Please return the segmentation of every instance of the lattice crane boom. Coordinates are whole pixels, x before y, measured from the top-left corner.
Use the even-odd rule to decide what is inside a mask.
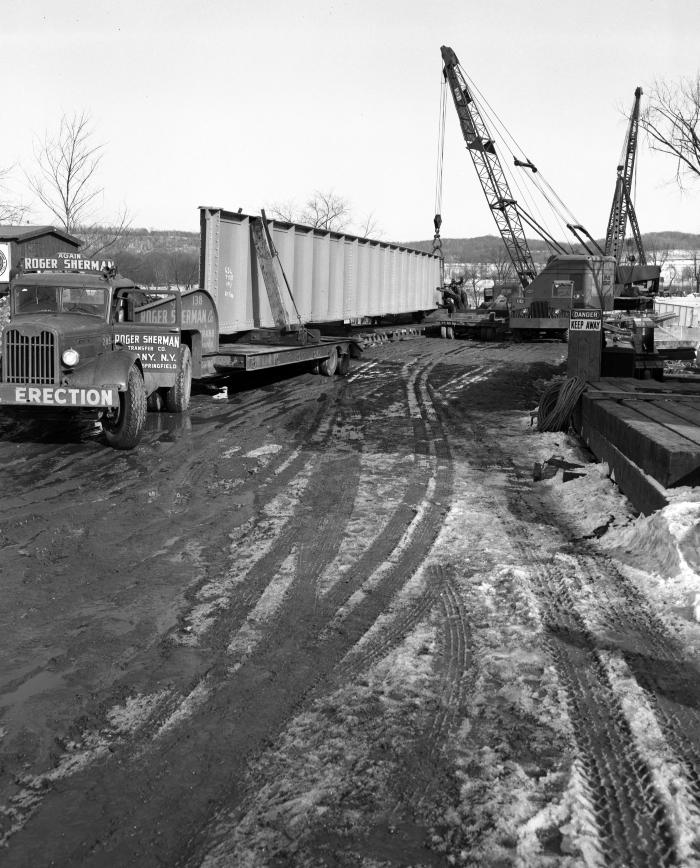
[[[494,142],[474,101],[455,53],[451,48],[442,45],[441,50],[444,65],[443,72],[451,92],[464,138],[489,206],[521,284],[525,288],[536,276],[536,271],[520,217],[517,202],[512,196],[508,182],[495,149]]]
[[[646,257],[631,196],[637,146],[640,106],[642,91],[641,86],[635,89],[635,98],[623,149],[625,162],[617,167],[617,179],[606,233],[605,254],[613,256],[618,264],[622,258],[628,219],[631,227],[637,251],[637,260],[640,265],[646,265]]]

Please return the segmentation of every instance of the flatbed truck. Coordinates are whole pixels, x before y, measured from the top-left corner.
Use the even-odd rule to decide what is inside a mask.
[[[347,374],[351,356],[360,356],[360,345],[349,336],[325,336],[298,323],[292,325],[275,287],[265,281],[270,303],[277,312],[276,328],[252,329],[236,335],[220,337],[216,302],[204,288],[185,292],[145,289],[117,274],[112,262],[99,271],[86,260],[80,269],[72,267],[68,258],[56,258],[33,270],[21,270],[10,285],[10,319],[2,332],[2,356],[0,360],[0,411],[77,413],[91,415],[101,422],[107,444],[119,449],[132,449],[138,444],[145,424],[147,408],[182,413],[189,407],[192,380],[230,373],[242,373],[291,365],[308,365],[316,372],[326,376]]]

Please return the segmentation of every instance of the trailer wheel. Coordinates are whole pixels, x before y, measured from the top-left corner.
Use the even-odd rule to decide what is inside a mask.
[[[328,357],[319,361],[319,370],[322,375],[329,377],[335,373],[338,363],[338,355],[337,350],[334,346],[330,352]]]
[[[345,377],[349,373],[350,365],[350,357],[348,353],[344,353],[339,356],[336,370],[336,374],[341,377]]]
[[[114,448],[121,449],[132,449],[138,444],[146,419],[146,398],[143,378],[140,371],[136,365],[132,365],[128,374],[126,391],[119,393],[119,406],[106,411],[101,420],[104,433],[108,444]]]
[[[164,411],[164,398],[162,392],[157,389],[147,397],[147,408],[148,412],[154,412],[156,413]]]
[[[177,374],[175,384],[171,387],[164,390],[164,397],[167,410],[172,413],[183,413],[188,409],[190,400],[192,371],[192,361],[189,346],[182,344],[178,353]]]

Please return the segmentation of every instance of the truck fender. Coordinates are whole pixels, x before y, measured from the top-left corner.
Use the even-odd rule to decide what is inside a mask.
[[[189,346],[191,352],[192,364],[192,379],[200,379],[202,375],[202,336],[200,332],[196,331],[183,331],[181,334],[181,343]]]
[[[115,350],[117,351],[102,354],[95,359],[93,363],[77,369],[68,377],[71,386],[84,387],[107,385],[115,385],[119,391],[127,391],[129,371],[135,363],[143,375],[143,371],[138,354],[129,350]]]

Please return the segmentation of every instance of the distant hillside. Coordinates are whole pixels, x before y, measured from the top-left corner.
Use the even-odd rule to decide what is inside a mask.
[[[442,250],[446,260],[452,262],[492,262],[504,256],[505,252],[504,246],[500,236],[488,235],[471,238],[442,238]],[[548,246],[538,239],[529,240],[528,243],[534,256],[538,258],[541,253],[545,257],[550,252]],[[432,252],[433,244],[432,239],[428,241],[402,242],[407,246],[428,252]]]
[[[505,254],[504,246],[500,236],[487,235],[471,238],[442,238],[442,248],[446,261],[464,263],[495,262]],[[676,250],[700,252],[700,235],[671,231],[646,233],[641,236],[646,250],[655,252]],[[547,257],[551,251],[545,243],[539,239],[527,239],[534,258],[540,260]],[[434,248],[432,240],[401,242],[408,246],[429,252]],[[604,247],[604,239],[598,239],[599,246]],[[582,252],[582,247],[577,248]]]
[[[110,251],[113,255],[123,252],[131,254],[174,253],[199,254],[199,233],[174,230],[151,230],[143,228],[131,228]],[[443,251],[447,260],[455,262],[479,262],[492,261],[503,253],[503,243],[498,235],[487,235],[470,238],[442,238]],[[644,233],[642,237],[645,247],[652,251],[671,250],[700,251],[700,235],[672,231]],[[539,239],[527,239],[533,256],[538,259],[549,254],[549,247]],[[433,243],[432,239],[417,241],[402,241],[398,243],[428,252],[432,250]],[[604,240],[599,238],[598,243],[603,246]]]
[[[114,247],[114,252],[126,252],[136,254],[142,254],[154,252],[163,252],[167,253],[180,252],[188,253],[193,252],[199,254],[200,238],[199,233],[174,230],[150,230],[143,228],[130,228]]]

